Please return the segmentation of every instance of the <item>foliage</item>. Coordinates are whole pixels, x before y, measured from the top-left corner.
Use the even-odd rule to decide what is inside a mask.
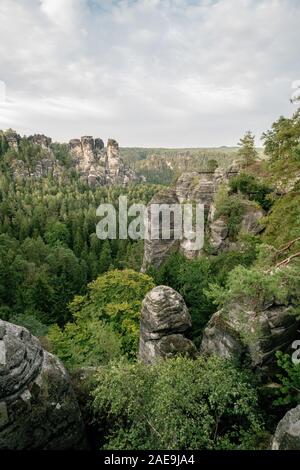
[[[38,337],[42,337],[46,335],[48,331],[48,327],[41,322],[36,318],[34,314],[33,315],[29,313],[25,313],[23,314],[13,315],[9,317],[10,322],[14,323],[15,324],[24,327],[30,331],[33,335]]]
[[[238,266],[230,272],[225,287],[216,284],[212,284],[207,292],[208,297],[218,306],[228,308],[233,303],[237,303],[241,305],[251,305],[251,308],[258,311],[274,303],[285,305],[298,305],[300,300],[300,278],[298,274],[300,268],[293,266],[288,266],[287,268],[275,270],[272,273],[261,270],[256,267],[248,268],[242,266]]]
[[[247,197],[250,200],[256,201],[264,210],[269,210],[272,204],[271,200],[267,196],[272,192],[272,188],[265,184],[260,182],[252,175],[244,173],[242,173],[235,177],[230,180],[229,185],[232,194],[240,193]]]
[[[282,116],[276,121],[272,125],[271,129],[261,135],[264,142],[265,152],[271,159],[273,161],[290,158],[297,156],[297,150],[299,145],[300,133],[300,110],[298,109],[291,118],[286,118]]]
[[[271,211],[264,220],[266,228],[262,236],[263,241],[278,248],[291,240],[292,240],[300,236],[300,191],[292,191],[275,201]],[[300,242],[292,247],[295,251],[300,249]]]
[[[105,365],[111,360],[118,358],[121,354],[121,345],[120,338],[113,331],[111,326],[97,319],[92,319],[86,320],[79,318],[73,323],[67,323],[64,329],[60,329],[57,325],[52,325],[49,330],[48,336],[52,349],[53,353],[59,357],[70,370],[80,367]]]
[[[57,335],[57,327],[54,331],[54,344],[58,345],[58,354],[62,354],[60,344],[66,349],[65,353],[69,363],[76,364],[77,352],[73,358],[72,340],[71,339],[73,334],[78,337],[79,342],[84,348],[84,342],[81,342],[81,335],[88,339],[88,332],[86,328],[91,328],[91,322],[96,322],[101,329],[101,322],[109,325],[112,330],[120,340],[121,348],[122,353],[132,357],[136,357],[138,342],[141,305],[143,299],[148,291],[154,287],[154,283],[150,277],[144,274],[138,273],[132,270],[113,270],[97,278],[97,279],[88,285],[88,293],[84,296],[76,296],[70,305],[70,310],[73,315],[74,323],[68,323],[63,331],[61,331],[61,337]],[[49,338],[53,341],[53,331]]]
[[[201,357],[194,361],[183,357],[161,362],[151,367],[137,363],[133,364],[121,362],[100,369],[97,376],[97,386],[93,393],[95,418],[108,426],[105,436],[105,449],[167,449],[171,450],[204,449],[246,449],[255,447],[256,440],[263,427],[259,415],[257,394],[248,375],[238,370],[229,362],[216,357],[205,359]]]
[[[238,153],[239,155],[242,159],[245,165],[245,166],[249,166],[251,164],[256,160],[257,156],[257,152],[255,146],[255,136],[250,132],[252,131],[247,131],[244,136],[238,143],[238,145],[240,149]]]
[[[215,220],[222,216],[226,218],[227,225],[228,229],[228,235],[231,240],[235,240],[237,236],[240,229],[241,224],[243,215],[245,210],[245,205],[242,198],[239,194],[234,194],[234,195],[226,197],[216,205],[216,211],[214,217]]]
[[[205,296],[205,289],[208,288],[211,277],[210,261],[206,258],[201,258],[193,260],[187,260],[181,254],[172,254],[155,274],[155,282],[160,285],[167,285],[173,288],[183,296],[192,318],[192,327],[191,336],[197,345],[201,338],[201,333],[205,325],[209,319],[215,308],[211,301]]]
[[[76,179],[66,182],[53,181],[51,177],[34,180],[29,178],[20,182],[11,178],[8,170],[0,173],[0,315],[8,321],[11,316],[29,314],[45,325],[58,322],[60,326],[71,319],[67,306],[75,294],[85,294],[87,283],[109,269],[130,267],[139,270],[141,265],[143,250],[143,245],[140,241],[124,240],[99,240],[94,230],[97,222],[96,209],[101,202],[110,202],[117,206],[119,194],[127,194],[129,204],[136,202],[148,203],[157,189],[157,186],[141,185],[126,187],[101,187],[93,188]],[[31,159],[30,152],[25,158]]]
[[[300,364],[294,364],[292,361],[291,355],[283,354],[280,350],[276,354],[278,366],[282,369],[282,373],[278,374],[277,377],[281,385],[281,386],[278,390],[279,399],[275,400],[275,404],[280,405],[285,405],[296,406],[300,404]]]

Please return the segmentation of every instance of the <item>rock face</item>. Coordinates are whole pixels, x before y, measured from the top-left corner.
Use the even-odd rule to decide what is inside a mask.
[[[167,204],[170,209],[173,204],[179,204],[183,207],[185,203],[199,204],[203,204],[205,215],[212,222],[212,215],[214,197],[220,183],[226,182],[238,173],[239,169],[239,165],[233,165],[226,170],[217,169],[213,172],[208,171],[183,173],[172,188],[164,189],[155,195],[150,202],[147,211],[147,219],[146,223],[150,224],[151,218],[150,216],[152,204]],[[197,257],[201,254],[201,249],[197,250],[191,249],[191,245],[188,239],[183,238],[180,240],[152,239],[149,237],[145,242],[143,265],[141,266],[144,273],[151,264],[157,269],[173,250],[180,251],[186,257],[190,259]],[[212,233],[215,237],[214,242],[217,248],[222,245],[228,234],[227,225],[223,222],[217,221],[212,229]],[[174,226],[171,226],[171,232],[174,232]]]
[[[21,139],[20,135],[15,132],[12,132],[7,135],[6,134],[6,138],[9,148],[16,150],[18,150],[19,143]]]
[[[62,175],[63,169],[59,163],[55,158],[51,148],[52,139],[51,138],[41,134],[36,134],[27,138],[27,141],[39,147],[40,147],[40,154],[38,160],[30,163],[24,161],[18,158],[18,154],[21,137],[16,133],[9,133],[6,137],[9,147],[16,152],[16,157],[11,160],[11,167],[14,177],[22,179],[29,178],[39,179],[50,175],[55,178],[59,178]]]
[[[89,185],[126,185],[132,182],[140,182],[146,180],[136,175],[134,171],[126,167],[120,156],[118,143],[114,139],[109,139],[105,150],[103,139],[97,138],[95,139],[91,136],[84,136],[79,139],[72,139],[69,143],[69,148],[71,159],[71,168],[78,172],[82,179],[86,181]],[[66,169],[56,159],[52,149],[52,142],[51,138],[41,134],[36,134],[27,138],[27,141],[40,147],[41,151],[39,157],[29,164],[18,157],[18,153],[20,146],[21,137],[16,132],[12,131],[5,136],[7,141],[9,148],[14,150],[17,154],[12,158],[11,165],[12,172],[16,178],[37,178],[51,176],[55,178],[60,178],[66,173]]]
[[[300,404],[297,407],[287,412],[283,418],[279,423],[276,429],[272,444],[272,450],[300,450]]]
[[[225,216],[221,216],[215,219],[215,213],[216,209],[213,203],[210,207],[210,211],[208,217],[207,233],[209,234],[209,243],[212,249],[212,254],[218,254],[224,251],[236,248],[237,247],[236,243],[231,241],[229,238],[228,224]],[[262,231],[264,227],[260,222],[265,214],[263,210],[250,203],[249,201],[244,201],[244,214],[243,214],[240,226],[240,230],[249,234],[256,235]]]
[[[287,350],[298,336],[298,331],[299,323],[291,313],[288,306],[280,305],[272,305],[262,311],[256,312],[250,307],[243,306],[236,304],[226,310],[221,310],[215,313],[211,318],[204,331],[200,350],[202,354],[211,355],[217,355],[228,359],[231,358],[241,362],[246,358],[253,369],[259,368],[261,374],[272,374],[274,370],[274,359],[276,350]]]
[[[72,139],[69,143],[69,147],[74,167],[79,174],[91,185],[99,184],[104,185],[106,182],[105,157],[103,140],[99,139],[94,140],[92,136],[85,136],[80,139]]]
[[[76,449],[85,448],[85,442],[84,429],[79,408],[67,374],[59,360],[42,348],[38,340],[25,329],[7,322],[0,320],[0,449],[18,450],[25,449]]]
[[[195,356],[197,352],[193,343],[182,334],[191,326],[191,318],[182,296],[172,288],[165,286],[158,286],[151,290],[146,296],[142,305],[139,353],[140,359],[145,363],[152,364],[161,358],[167,358],[172,357],[178,354],[185,354],[191,356]]]
[[[132,182],[138,182],[142,180],[131,170],[125,167],[124,163],[120,157],[118,144],[114,139],[109,139],[105,150],[103,140],[99,138],[94,139],[90,136],[85,136],[80,139],[72,139],[69,143],[69,147],[74,166],[77,172],[91,185],[99,185],[118,184],[125,185]]]

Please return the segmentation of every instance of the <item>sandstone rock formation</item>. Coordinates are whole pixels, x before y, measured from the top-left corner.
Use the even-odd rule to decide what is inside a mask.
[[[14,131],[12,131],[6,135],[6,140],[10,149],[18,150],[19,143],[21,139],[20,135],[18,134]]]
[[[209,234],[209,243],[213,254],[218,254],[224,251],[237,248],[237,244],[229,240],[228,222],[225,216],[221,216],[215,219],[215,214],[216,210],[214,205],[212,203],[208,217],[207,233]],[[244,213],[241,220],[240,229],[242,231],[249,234],[256,235],[262,231],[264,227],[260,222],[265,214],[263,210],[250,202],[245,200],[244,203]]]
[[[191,356],[195,356],[197,352],[193,343],[182,334],[191,326],[191,318],[182,296],[172,288],[165,286],[157,286],[148,293],[143,301],[141,318],[139,354],[141,360],[145,363],[152,364],[160,358],[168,358],[180,354],[185,354]]]
[[[124,185],[134,182],[140,182],[146,180],[136,175],[134,171],[126,167],[120,156],[118,143],[114,139],[109,139],[106,150],[102,139],[89,136],[84,136],[79,139],[72,139],[69,143],[69,150],[71,158],[71,168],[78,172],[81,178],[91,185]],[[27,141],[39,147],[41,151],[39,156],[30,162],[18,157],[20,146],[21,137],[16,132],[12,130],[5,135],[9,148],[15,151],[15,155],[11,160],[11,169],[14,176],[18,178],[34,178],[38,179],[42,177],[50,176],[58,178],[67,173],[67,169],[56,159],[52,147],[52,139],[42,134],[36,134],[27,138]]]
[[[108,139],[107,147],[105,150],[103,140],[99,138],[94,139],[90,136],[85,136],[80,139],[73,139],[69,142],[69,146],[73,164],[77,172],[91,185],[103,185],[118,184],[125,185],[132,182],[137,182],[141,181],[134,172],[126,167],[120,156],[118,143],[112,139]]]
[[[20,146],[21,137],[15,132],[12,132],[5,136],[9,147],[15,151],[15,158],[12,158],[11,163],[11,169],[15,178],[21,178],[19,179],[30,178],[39,179],[42,177],[51,176],[58,179],[63,173],[63,169],[59,163],[55,158],[51,146],[52,141],[51,138],[41,134],[36,134],[28,137],[27,141],[39,147],[40,147],[40,154],[37,160],[29,162],[25,161],[18,157]]]
[[[173,204],[182,204],[182,208],[185,203],[198,204],[203,204],[206,218],[207,216],[210,224],[213,219],[212,214],[214,197],[220,183],[226,182],[238,173],[239,169],[239,165],[232,165],[226,170],[217,169],[215,172],[208,171],[183,173],[172,188],[162,190],[152,198],[147,209],[147,216],[146,225],[151,226],[151,206],[155,204],[167,204],[170,210]],[[144,255],[142,269],[144,273],[151,264],[157,269],[173,250],[180,251],[186,257],[190,259],[197,257],[201,254],[201,249],[197,250],[191,249],[191,245],[189,241],[183,237],[181,240],[154,239],[149,236],[144,245]],[[211,233],[215,238],[213,241],[218,249],[222,245],[228,234],[227,226],[225,221],[216,221]],[[245,228],[251,223],[245,220]],[[174,226],[171,226],[171,232],[174,233]]]
[[[259,368],[260,372],[267,375],[274,371],[275,353],[278,350],[287,350],[298,336],[298,332],[299,322],[291,312],[288,306],[274,304],[267,306],[264,310],[257,312],[253,311],[253,308],[237,304],[233,304],[230,308],[224,309],[217,312],[212,316],[204,331],[200,350],[202,354],[211,355],[217,355],[228,359],[231,358],[241,362],[245,359],[248,361],[253,369]]]
[[[296,406],[298,407],[292,409],[286,413],[282,420],[278,424],[272,443],[272,450],[300,450],[300,405]]]
[[[0,320],[0,449],[16,450],[20,449],[79,449],[85,447],[84,429],[79,408],[65,369],[57,358],[44,350],[38,340],[25,329],[7,322]]]

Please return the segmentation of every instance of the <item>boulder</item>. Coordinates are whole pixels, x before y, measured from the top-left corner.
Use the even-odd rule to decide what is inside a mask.
[[[172,288],[165,286],[157,286],[148,293],[143,301],[141,317],[139,355],[141,360],[145,363],[151,364],[155,362],[160,358],[168,358],[180,354],[195,356],[197,352],[193,343],[184,336],[184,332],[191,326],[191,318],[182,296]]]
[[[234,359],[241,362],[246,358],[248,362],[253,369],[258,369],[262,375],[272,375],[276,369],[275,351],[280,350],[288,350],[298,335],[299,322],[291,312],[289,306],[272,304],[263,310],[259,311],[254,311],[252,306],[244,306],[237,304],[233,304],[230,308],[224,309],[213,314],[204,331],[200,350],[202,354],[211,355],[217,355],[221,357]]]
[[[300,405],[288,411],[278,425],[272,442],[272,450],[300,450]]]
[[[0,449],[18,450],[27,449],[80,449],[86,447],[84,427],[79,408],[66,371],[60,361],[54,356],[43,349],[38,339],[34,337],[24,328],[0,320]]]

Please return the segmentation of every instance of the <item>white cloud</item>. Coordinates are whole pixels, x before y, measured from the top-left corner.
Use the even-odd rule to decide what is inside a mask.
[[[292,0],[37,0],[0,0],[0,79],[6,83],[6,103],[0,102],[0,128],[12,126],[23,132],[45,132],[57,139],[64,140],[85,133],[117,138],[121,145],[184,146],[234,144],[245,130],[252,128],[259,136],[281,113],[290,113],[295,109],[289,102],[292,81],[300,79],[299,46],[300,2]]]

